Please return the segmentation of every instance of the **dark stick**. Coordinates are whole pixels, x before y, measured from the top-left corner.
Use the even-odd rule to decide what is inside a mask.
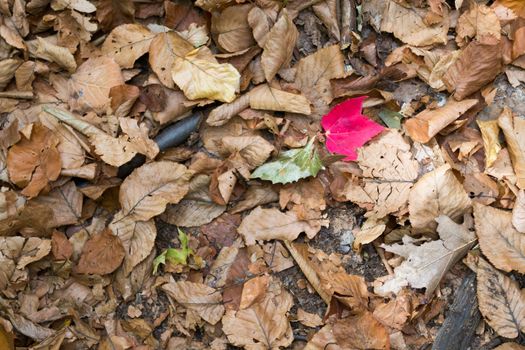
[[[474,273],[470,273],[463,281],[458,291],[456,292],[455,299],[441,328],[438,333],[431,350],[461,350],[469,348],[475,332],[481,318],[478,308],[478,303],[476,295],[476,282]]]

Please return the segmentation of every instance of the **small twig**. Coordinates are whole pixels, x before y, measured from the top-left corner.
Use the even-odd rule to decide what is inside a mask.
[[[21,99],[25,99],[30,100],[34,98],[33,92],[29,91],[3,91],[5,92],[0,92],[0,98],[4,98]]]
[[[373,243],[373,245],[376,250],[376,251],[389,275],[393,275],[394,273],[393,269],[392,268],[389,264],[386,258],[384,253],[384,249],[379,246],[379,242],[378,244],[375,240]]]

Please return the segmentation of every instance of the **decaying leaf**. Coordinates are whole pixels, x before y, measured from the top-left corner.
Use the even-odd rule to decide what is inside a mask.
[[[116,270],[121,264],[125,256],[125,251],[121,241],[118,237],[112,234],[111,230],[105,228],[103,231],[91,237],[84,245],[80,259],[76,268],[76,273],[91,274],[97,274],[101,275],[108,274]]]
[[[525,330],[525,291],[520,289],[517,282],[511,279],[492,267],[489,263],[480,258],[477,270],[477,295],[479,304],[479,308],[487,323],[501,336],[507,338],[516,338],[519,334]]]

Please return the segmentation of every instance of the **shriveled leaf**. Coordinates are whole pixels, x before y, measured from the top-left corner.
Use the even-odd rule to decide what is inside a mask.
[[[457,35],[456,40],[459,46],[464,46],[469,39],[486,35],[490,35],[498,39],[501,37],[501,27],[499,19],[494,10],[484,5],[480,5],[476,4],[469,10],[463,13],[458,20],[456,28]]]
[[[517,186],[521,189],[525,189],[525,139],[523,136],[525,133],[525,119],[517,116],[507,107],[505,107],[498,119],[498,125],[503,131],[508,147],[508,149],[514,170],[517,177]]]
[[[267,83],[271,81],[279,70],[290,62],[297,39],[299,35],[296,27],[286,9],[283,9],[280,14],[280,17],[270,31],[265,42],[261,59],[261,63]]]
[[[289,150],[281,153],[277,159],[262,165],[256,169],[251,175],[252,178],[259,178],[263,180],[267,180],[273,183],[288,183],[312,176],[317,176],[317,173],[324,167],[313,143],[315,139],[313,137],[308,144],[303,148]]]
[[[67,48],[56,45],[47,40],[37,36],[37,45],[36,56],[47,61],[57,63],[61,67],[66,69],[70,72],[74,72],[76,70],[77,66],[75,59],[71,53]]]
[[[95,274],[102,275],[111,273],[117,269],[121,264],[126,254],[122,242],[117,236],[113,235],[110,229],[105,229],[101,232],[91,237],[84,245],[78,264],[75,269],[76,273],[89,274]]]
[[[134,148],[137,152],[146,155],[150,159],[154,159],[159,152],[159,147],[154,141],[149,138],[148,133],[149,131],[145,124],[138,125],[137,119],[125,118],[120,118],[120,125],[123,132],[129,136],[130,148]]]
[[[221,293],[210,287],[204,284],[183,281],[164,284],[162,288],[166,293],[180,304],[189,309],[196,311],[201,318],[213,325],[220,321],[224,313],[224,307],[222,304],[222,297]]]
[[[279,111],[285,112],[298,113],[308,115],[311,113],[310,103],[304,96],[287,92],[271,87],[266,84],[258,86],[249,92],[249,104],[251,108],[256,109]]]
[[[455,220],[461,217],[471,206],[471,201],[460,183],[452,171],[449,165],[444,165],[422,176],[412,188],[409,195],[409,218],[415,232],[428,233],[434,232],[437,226],[435,219],[441,215],[445,215]]]
[[[475,203],[474,207],[474,211],[476,226],[476,233],[479,239],[479,243],[482,251],[492,264],[503,271],[509,272],[515,270],[521,273],[525,273],[525,242],[523,239],[523,234],[519,232],[513,227],[512,220],[512,214],[513,213]]]
[[[235,93],[239,90],[240,82],[240,74],[232,65],[227,63],[219,64],[211,54],[210,50],[206,46],[187,53],[184,57],[175,57],[171,72],[173,80],[184,92],[187,97],[192,100],[201,98],[205,98],[227,102],[232,102],[235,98]]]
[[[253,7],[253,4],[245,4],[228,7],[219,14],[213,17],[212,22],[212,34],[216,37],[216,41],[221,48],[228,52],[237,52],[249,48],[255,44],[251,29],[248,23],[248,14]]]
[[[132,68],[136,60],[149,51],[150,44],[155,35],[147,28],[139,24],[124,24],[113,29],[104,42],[102,46],[102,53],[110,57],[114,58],[115,62],[122,68]]]
[[[500,336],[512,339],[517,337],[521,332],[525,331],[525,290],[519,288],[518,283],[511,279],[492,267],[489,263],[482,259],[480,259],[477,269],[477,294],[479,305],[479,309],[487,322]]]
[[[168,161],[160,161],[146,164],[136,169],[125,179],[120,188],[119,198],[123,213],[123,218],[128,217],[131,219],[145,221],[164,212],[167,204],[176,204],[185,196],[189,189],[189,181],[192,175],[184,165]]]
[[[409,136],[415,141],[423,143],[427,143],[433,137],[439,133],[443,129],[461,116],[469,109],[478,103],[478,100],[474,99],[469,99],[458,102],[450,99],[443,107],[431,110],[429,109],[423,111],[419,113],[405,122],[404,127]]]

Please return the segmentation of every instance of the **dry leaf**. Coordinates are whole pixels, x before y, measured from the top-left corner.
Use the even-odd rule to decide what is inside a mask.
[[[234,206],[230,211],[233,214],[237,213],[257,207],[257,206],[266,204],[279,200],[279,195],[270,185],[266,185],[252,184],[245,193],[243,199]]]
[[[70,258],[73,253],[73,247],[67,238],[64,233],[55,230],[52,234],[52,238],[51,243],[52,254],[55,260],[66,260],[70,259]]]
[[[228,52],[236,52],[244,50],[254,45],[255,43],[251,29],[248,23],[248,14],[253,7],[253,4],[246,4],[228,7],[219,14],[213,17],[212,22],[212,33],[216,38],[215,40],[222,49]]]
[[[105,56],[95,58],[91,58],[82,64],[71,77],[68,82],[69,96],[69,104],[72,109],[81,113],[86,111],[93,110],[98,113],[104,113],[109,106],[110,102],[109,93],[111,88],[115,86],[125,84],[119,66],[112,58]]]
[[[290,211],[284,213],[275,208],[265,209],[257,207],[244,218],[239,227],[238,231],[244,238],[247,245],[252,245],[256,244],[256,240],[267,240],[278,239],[292,241],[296,239],[301,232],[305,232],[309,238],[313,238],[319,232],[306,221],[299,220],[294,212]],[[272,221],[267,219],[272,217]]]
[[[496,350],[525,350],[525,347],[516,343],[505,343],[501,345],[493,349]]]
[[[78,264],[75,269],[76,273],[89,274],[95,274],[102,275],[111,273],[117,269],[121,264],[125,256],[125,250],[119,238],[113,235],[110,229],[105,229],[101,232],[91,237],[84,245]]]
[[[227,102],[232,102],[235,98],[235,94],[240,88],[240,74],[232,65],[227,63],[219,64],[206,46],[189,52],[184,56],[175,58],[171,71],[173,80],[184,92],[187,98],[193,100],[201,98],[205,98]]]
[[[480,258],[477,269],[477,295],[479,304],[479,308],[487,323],[501,336],[507,338],[516,338],[520,333],[525,331],[525,291],[520,289],[517,282],[504,275],[492,267],[489,263]]]
[[[476,226],[476,231],[481,249],[484,254],[494,266],[507,272],[515,270],[521,273],[525,273],[525,242],[522,238],[523,234],[517,231],[512,225],[512,214],[513,213],[475,203],[474,207],[474,211]]]
[[[388,350],[390,347],[389,336],[386,328],[373,317],[371,313],[366,312],[359,315],[338,320],[332,327],[332,332],[336,340],[338,345],[344,349],[353,350],[359,350],[363,349],[372,350]]]
[[[277,349],[290,345],[293,340],[293,335],[291,327],[287,317],[287,313],[293,305],[293,299],[291,295],[282,288],[279,294],[267,293],[265,299],[258,303],[246,309],[237,311],[231,310],[227,311],[222,320],[223,326],[223,330],[231,343],[237,346],[242,346],[248,349]]]
[[[409,195],[409,219],[415,232],[426,233],[434,233],[437,226],[435,219],[441,215],[445,215],[454,220],[459,219],[471,206],[471,202],[463,187],[454,174],[449,165],[444,165],[422,176],[412,188]]]
[[[48,194],[39,196],[30,202],[36,206],[32,210],[38,211],[39,208],[46,208],[49,213],[45,216],[45,224],[47,228],[52,228],[67,225],[79,223],[82,215],[83,199],[82,193],[78,191],[77,187],[73,181],[69,181],[63,185],[55,188],[50,192]]]
[[[252,30],[253,37],[259,46],[263,48],[266,42],[268,35],[270,31],[270,24],[268,18],[263,10],[259,7],[253,7],[248,14],[247,20]]]
[[[215,126],[220,126],[225,124],[235,116],[250,106],[250,93],[239,96],[237,99],[230,103],[225,103],[215,108],[210,112],[206,121],[208,125]]]
[[[297,113],[308,115],[311,113],[310,103],[304,96],[287,92],[271,87],[266,84],[258,86],[249,92],[249,103],[251,108],[257,109]]]
[[[499,19],[492,8],[482,5],[474,4],[469,10],[465,12],[459,17],[457,26],[456,27],[456,41],[461,48],[466,45],[468,39],[490,35],[498,39],[501,37],[501,27]]]
[[[265,298],[270,281],[270,277],[266,275],[253,278],[245,282],[243,287],[239,309],[245,309],[251,306],[255,303],[259,302]]]
[[[451,99],[442,107],[433,110],[427,109],[408,120],[404,125],[404,127],[409,136],[415,141],[423,143],[427,143],[433,137],[446,127],[457,119],[472,107],[478,103],[478,100],[472,99],[465,100],[458,102]]]
[[[492,166],[496,160],[500,151],[501,151],[502,147],[499,141],[499,134],[500,130],[498,124],[498,120],[495,119],[491,120],[476,120],[482,135],[484,145],[485,155],[485,165],[487,168]]]
[[[298,308],[297,313],[297,320],[302,324],[308,327],[312,327],[313,328],[318,327],[324,324],[324,323],[321,318],[318,314],[310,313],[307,312],[301,308]]]
[[[136,60],[149,51],[150,44],[155,35],[147,28],[139,24],[124,24],[113,29],[104,42],[102,46],[102,53],[110,57],[114,58],[115,62],[123,68],[132,68]]]
[[[128,217],[133,220],[138,220],[145,221],[164,212],[167,204],[176,204],[185,196],[189,189],[189,183],[192,173],[188,171],[186,167],[180,164],[168,161],[159,161],[146,164],[136,169],[125,179],[120,188],[119,199],[123,213],[122,219]]]
[[[355,238],[352,244],[353,249],[359,253],[363,244],[367,244],[372,242],[376,239],[382,235],[386,228],[385,220],[379,220],[374,217],[369,217],[362,226],[360,230],[354,233]]]
[[[221,293],[210,287],[204,284],[181,281],[175,282],[164,284],[162,288],[169,296],[175,299],[178,303],[191,310],[196,311],[199,316],[207,322],[213,325],[220,321],[224,313],[224,307],[222,304],[222,297]]]
[[[328,324],[319,331],[314,335],[306,345],[303,350],[328,350],[327,347],[331,350],[343,350],[343,348],[338,345],[335,337],[333,333],[333,324]]]
[[[126,23],[132,23],[135,11],[134,5],[132,0],[102,0],[98,2],[97,7],[96,16],[102,28],[106,32],[108,32],[115,27],[121,24]]]
[[[498,125],[503,131],[507,143],[510,156],[515,173],[517,177],[517,186],[521,189],[525,188],[525,139],[522,135],[522,132],[525,132],[525,119],[521,117],[516,116],[508,107],[504,107],[502,112],[498,119]]]
[[[40,37],[37,37],[37,48],[35,54],[37,57],[48,61],[57,63],[60,66],[66,69],[72,73],[77,69],[77,65],[74,57],[68,49],[54,44],[49,41],[44,39]]]
[[[60,174],[61,164],[60,155],[57,149],[59,140],[53,133],[53,132],[39,123],[33,125],[30,139],[24,138],[16,144],[10,148],[7,157],[7,167],[10,179],[20,187],[24,187],[23,194],[29,197],[35,197],[47,186],[49,182],[57,179]]]
[[[512,223],[515,229],[521,233],[525,233],[525,191],[520,190],[517,195],[516,201],[512,213]]]
[[[129,136],[130,148],[134,148],[137,152],[146,155],[150,159],[154,159],[159,152],[159,148],[157,144],[152,140],[148,136],[149,131],[146,125],[143,123],[139,126],[136,119],[126,118],[120,118],[120,125],[123,132]]]
[[[7,58],[0,60],[0,90],[3,90],[14,76],[17,69],[23,62],[22,60],[18,59]]]
[[[386,303],[381,304],[377,305],[373,312],[373,316],[379,321],[383,324],[388,327],[397,329],[402,330],[406,323],[409,321],[412,314],[412,308],[410,295],[407,293],[402,293],[395,298]]]
[[[261,63],[267,83],[271,81],[279,70],[290,62],[298,36],[298,32],[296,27],[286,9],[283,9],[280,14],[280,17],[269,32],[263,48],[264,49],[261,58]]]
[[[312,9],[315,14],[323,23],[329,31],[330,35],[338,41],[340,40],[340,31],[339,24],[337,19],[338,15],[337,16],[338,10],[337,1],[333,0],[329,0],[325,1],[321,1],[313,5]]]

